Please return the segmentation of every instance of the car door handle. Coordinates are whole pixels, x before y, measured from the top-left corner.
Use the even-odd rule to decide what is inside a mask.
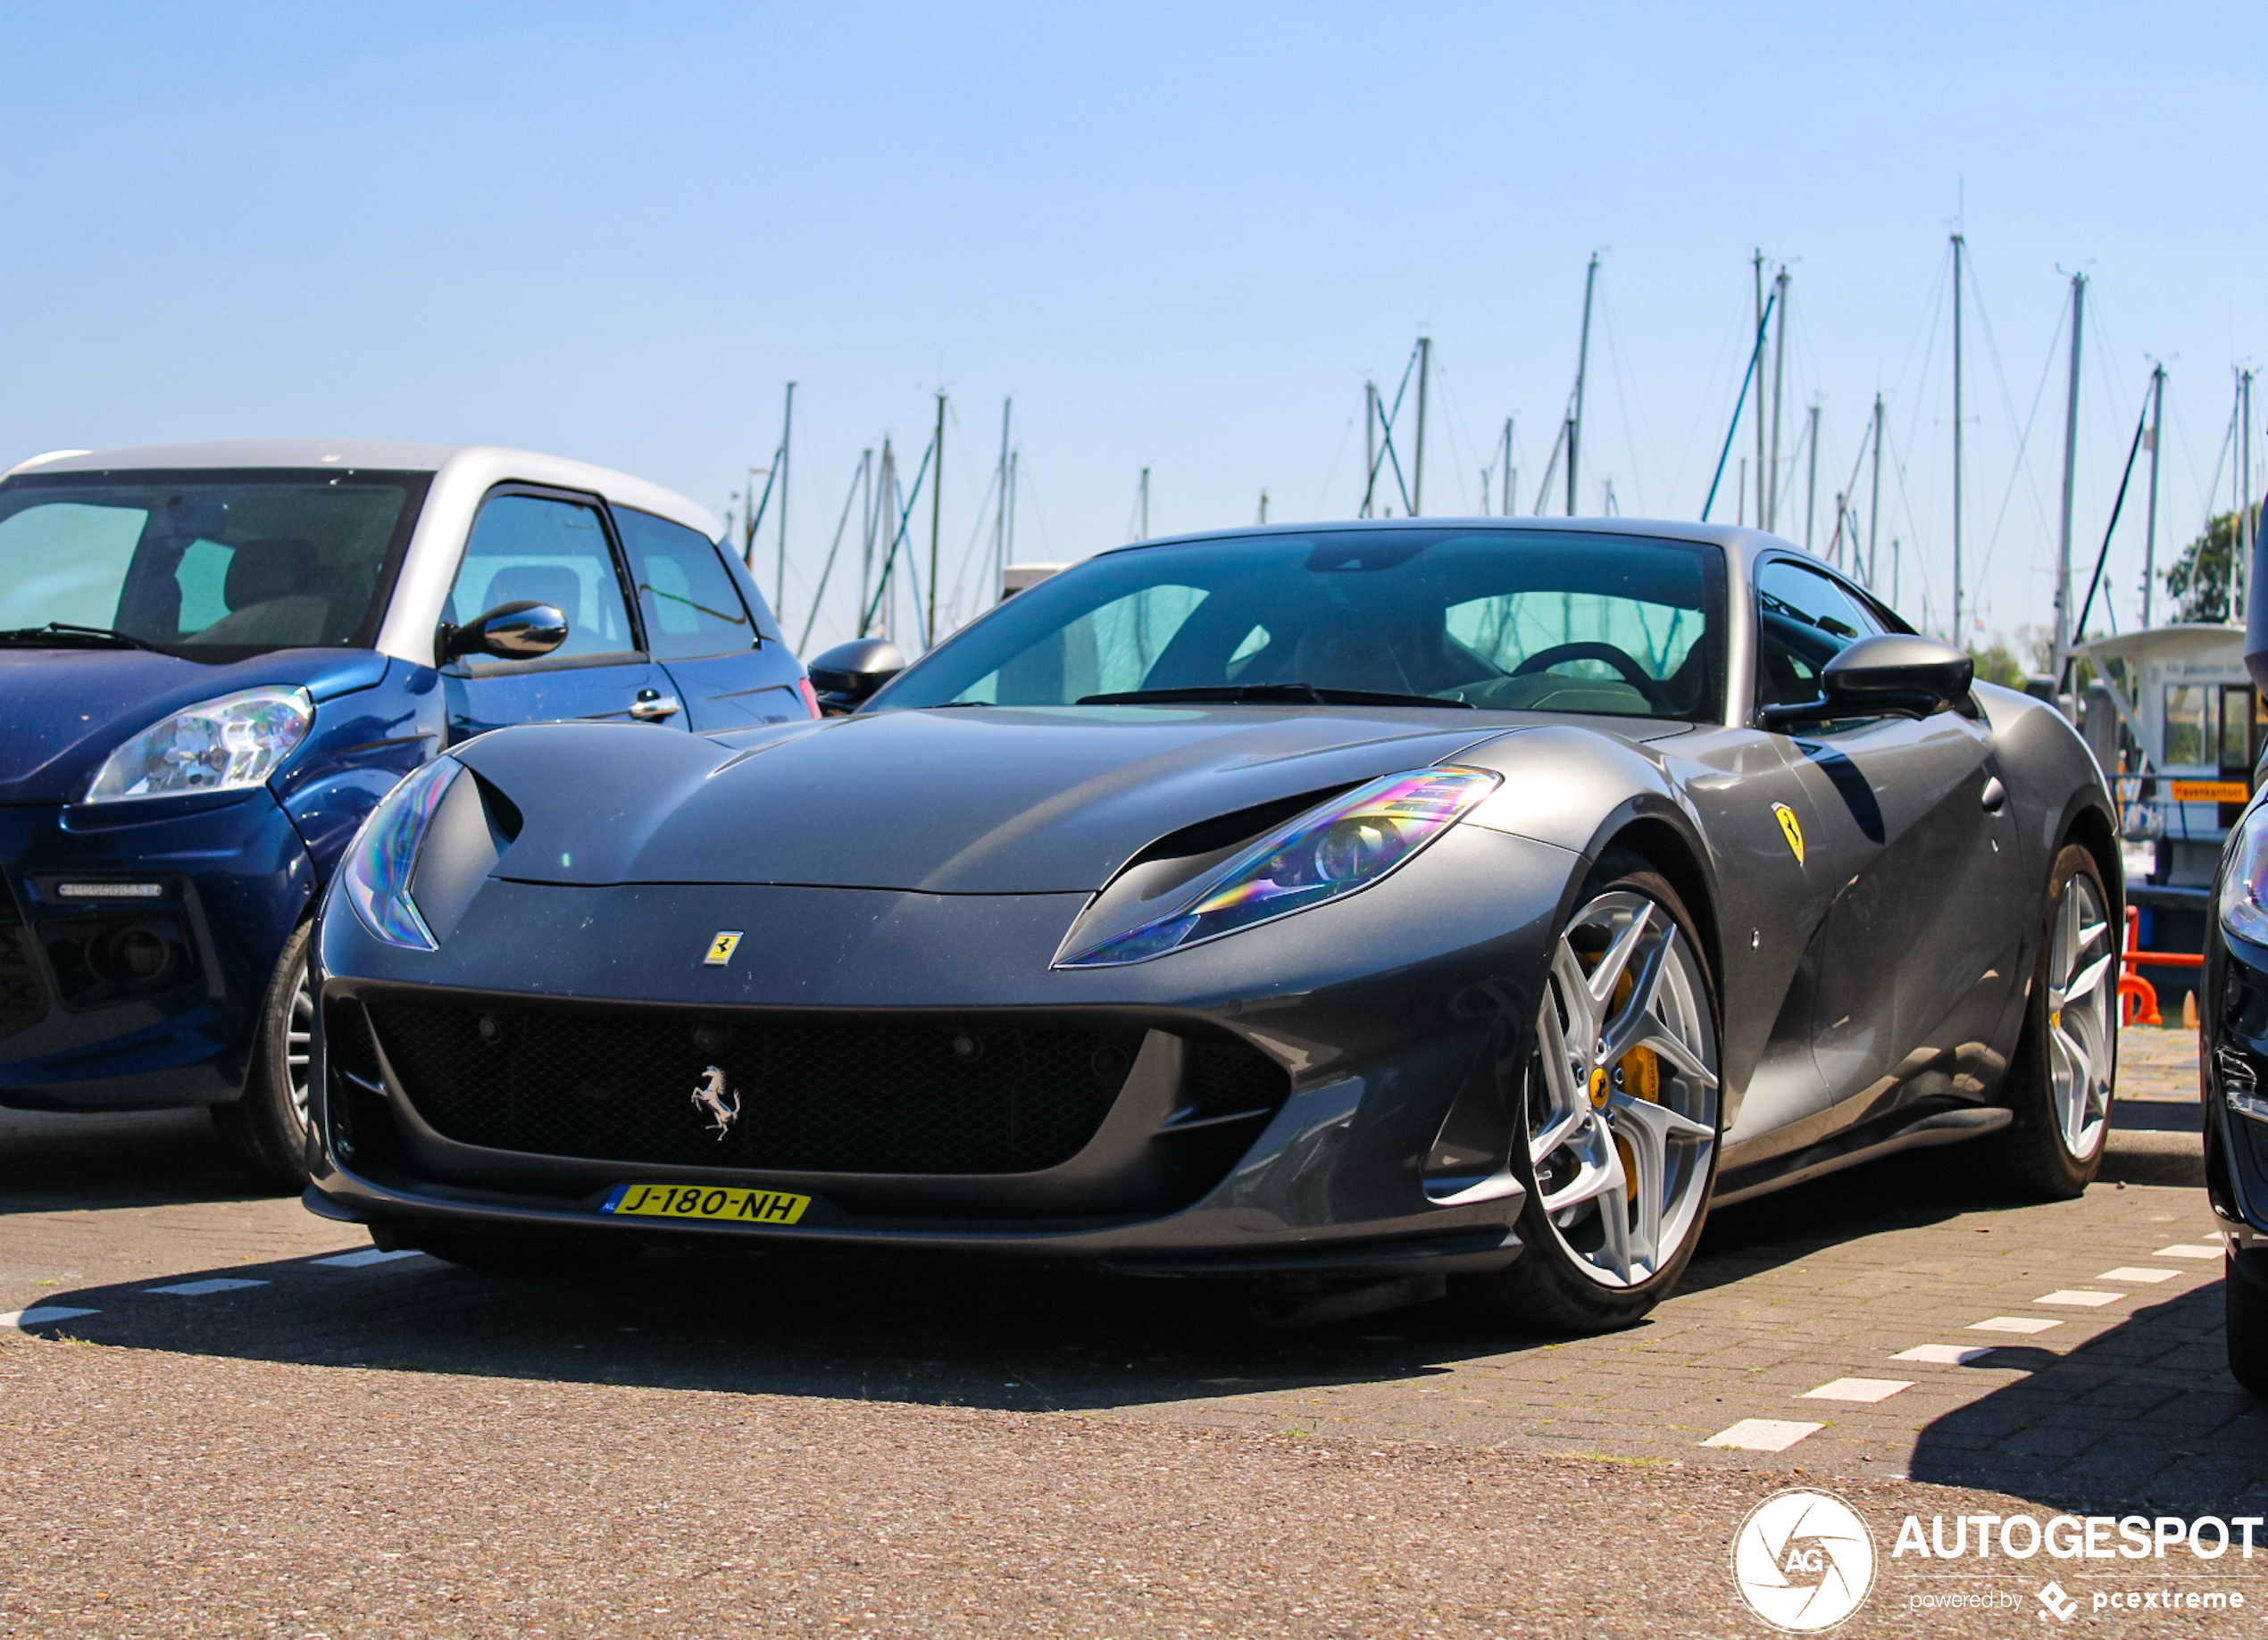
[[[657,689],[646,688],[639,691],[636,699],[628,710],[630,717],[643,721],[660,721],[675,715],[682,709],[678,697],[663,695]]]
[[[1981,791],[1980,797],[1981,805],[1986,812],[1998,813],[2005,805],[2007,795],[2006,787],[1997,777],[1989,777]]]

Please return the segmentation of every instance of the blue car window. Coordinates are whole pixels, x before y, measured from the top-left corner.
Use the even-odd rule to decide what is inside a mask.
[[[478,516],[442,619],[458,625],[502,604],[523,601],[549,604],[566,615],[570,634],[555,655],[581,656],[622,653],[633,650],[628,612],[601,515],[592,506],[553,497],[508,494],[490,497]]]
[[[650,654],[663,661],[728,654],[750,649],[761,639],[739,590],[712,541],[696,530],[638,510],[618,507],[613,510],[635,583]]]

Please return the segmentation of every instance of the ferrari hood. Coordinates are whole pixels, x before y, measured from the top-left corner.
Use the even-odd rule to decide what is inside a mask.
[[[645,726],[554,725],[502,730],[463,745],[455,753],[519,810],[521,828],[494,870],[498,878],[553,884],[718,883],[853,887],[953,894],[1088,893],[1102,887],[1133,854],[1158,837],[1223,814],[1438,762],[1508,731],[1452,712],[1357,709],[971,708],[880,712],[776,730],[715,737],[689,736]]]

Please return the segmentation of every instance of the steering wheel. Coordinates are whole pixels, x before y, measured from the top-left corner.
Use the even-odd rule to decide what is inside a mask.
[[[1613,645],[1597,641],[1578,641],[1554,645],[1527,657],[1509,674],[1515,678],[1539,673],[1560,662],[1586,660],[1599,662],[1609,666],[1659,711],[1669,711],[1669,703],[1659,685],[1631,656]]]

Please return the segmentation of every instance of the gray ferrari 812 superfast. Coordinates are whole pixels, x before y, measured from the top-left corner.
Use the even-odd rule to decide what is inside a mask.
[[[371,815],[335,879],[318,927],[313,1210],[469,1265],[593,1261],[688,1238],[1080,1261],[1127,1273],[1254,1278],[1296,1319],[1447,1294],[1488,1320],[1564,1331],[1630,1324],[1680,1280],[1709,1209],[1905,1148],[1928,1146],[2010,1195],[2075,1195],[2101,1160],[2114,1056],[2114,929],[2122,922],[2115,813],[2091,754],[2052,706],[1972,678],[1972,662],[1786,541],[1739,529],[1668,522],[1486,519],[1267,527],[1107,551],[1005,602],[911,665],[874,639],[821,656],[811,674],[838,716],[704,735],[594,722],[503,728],[435,755]]]

